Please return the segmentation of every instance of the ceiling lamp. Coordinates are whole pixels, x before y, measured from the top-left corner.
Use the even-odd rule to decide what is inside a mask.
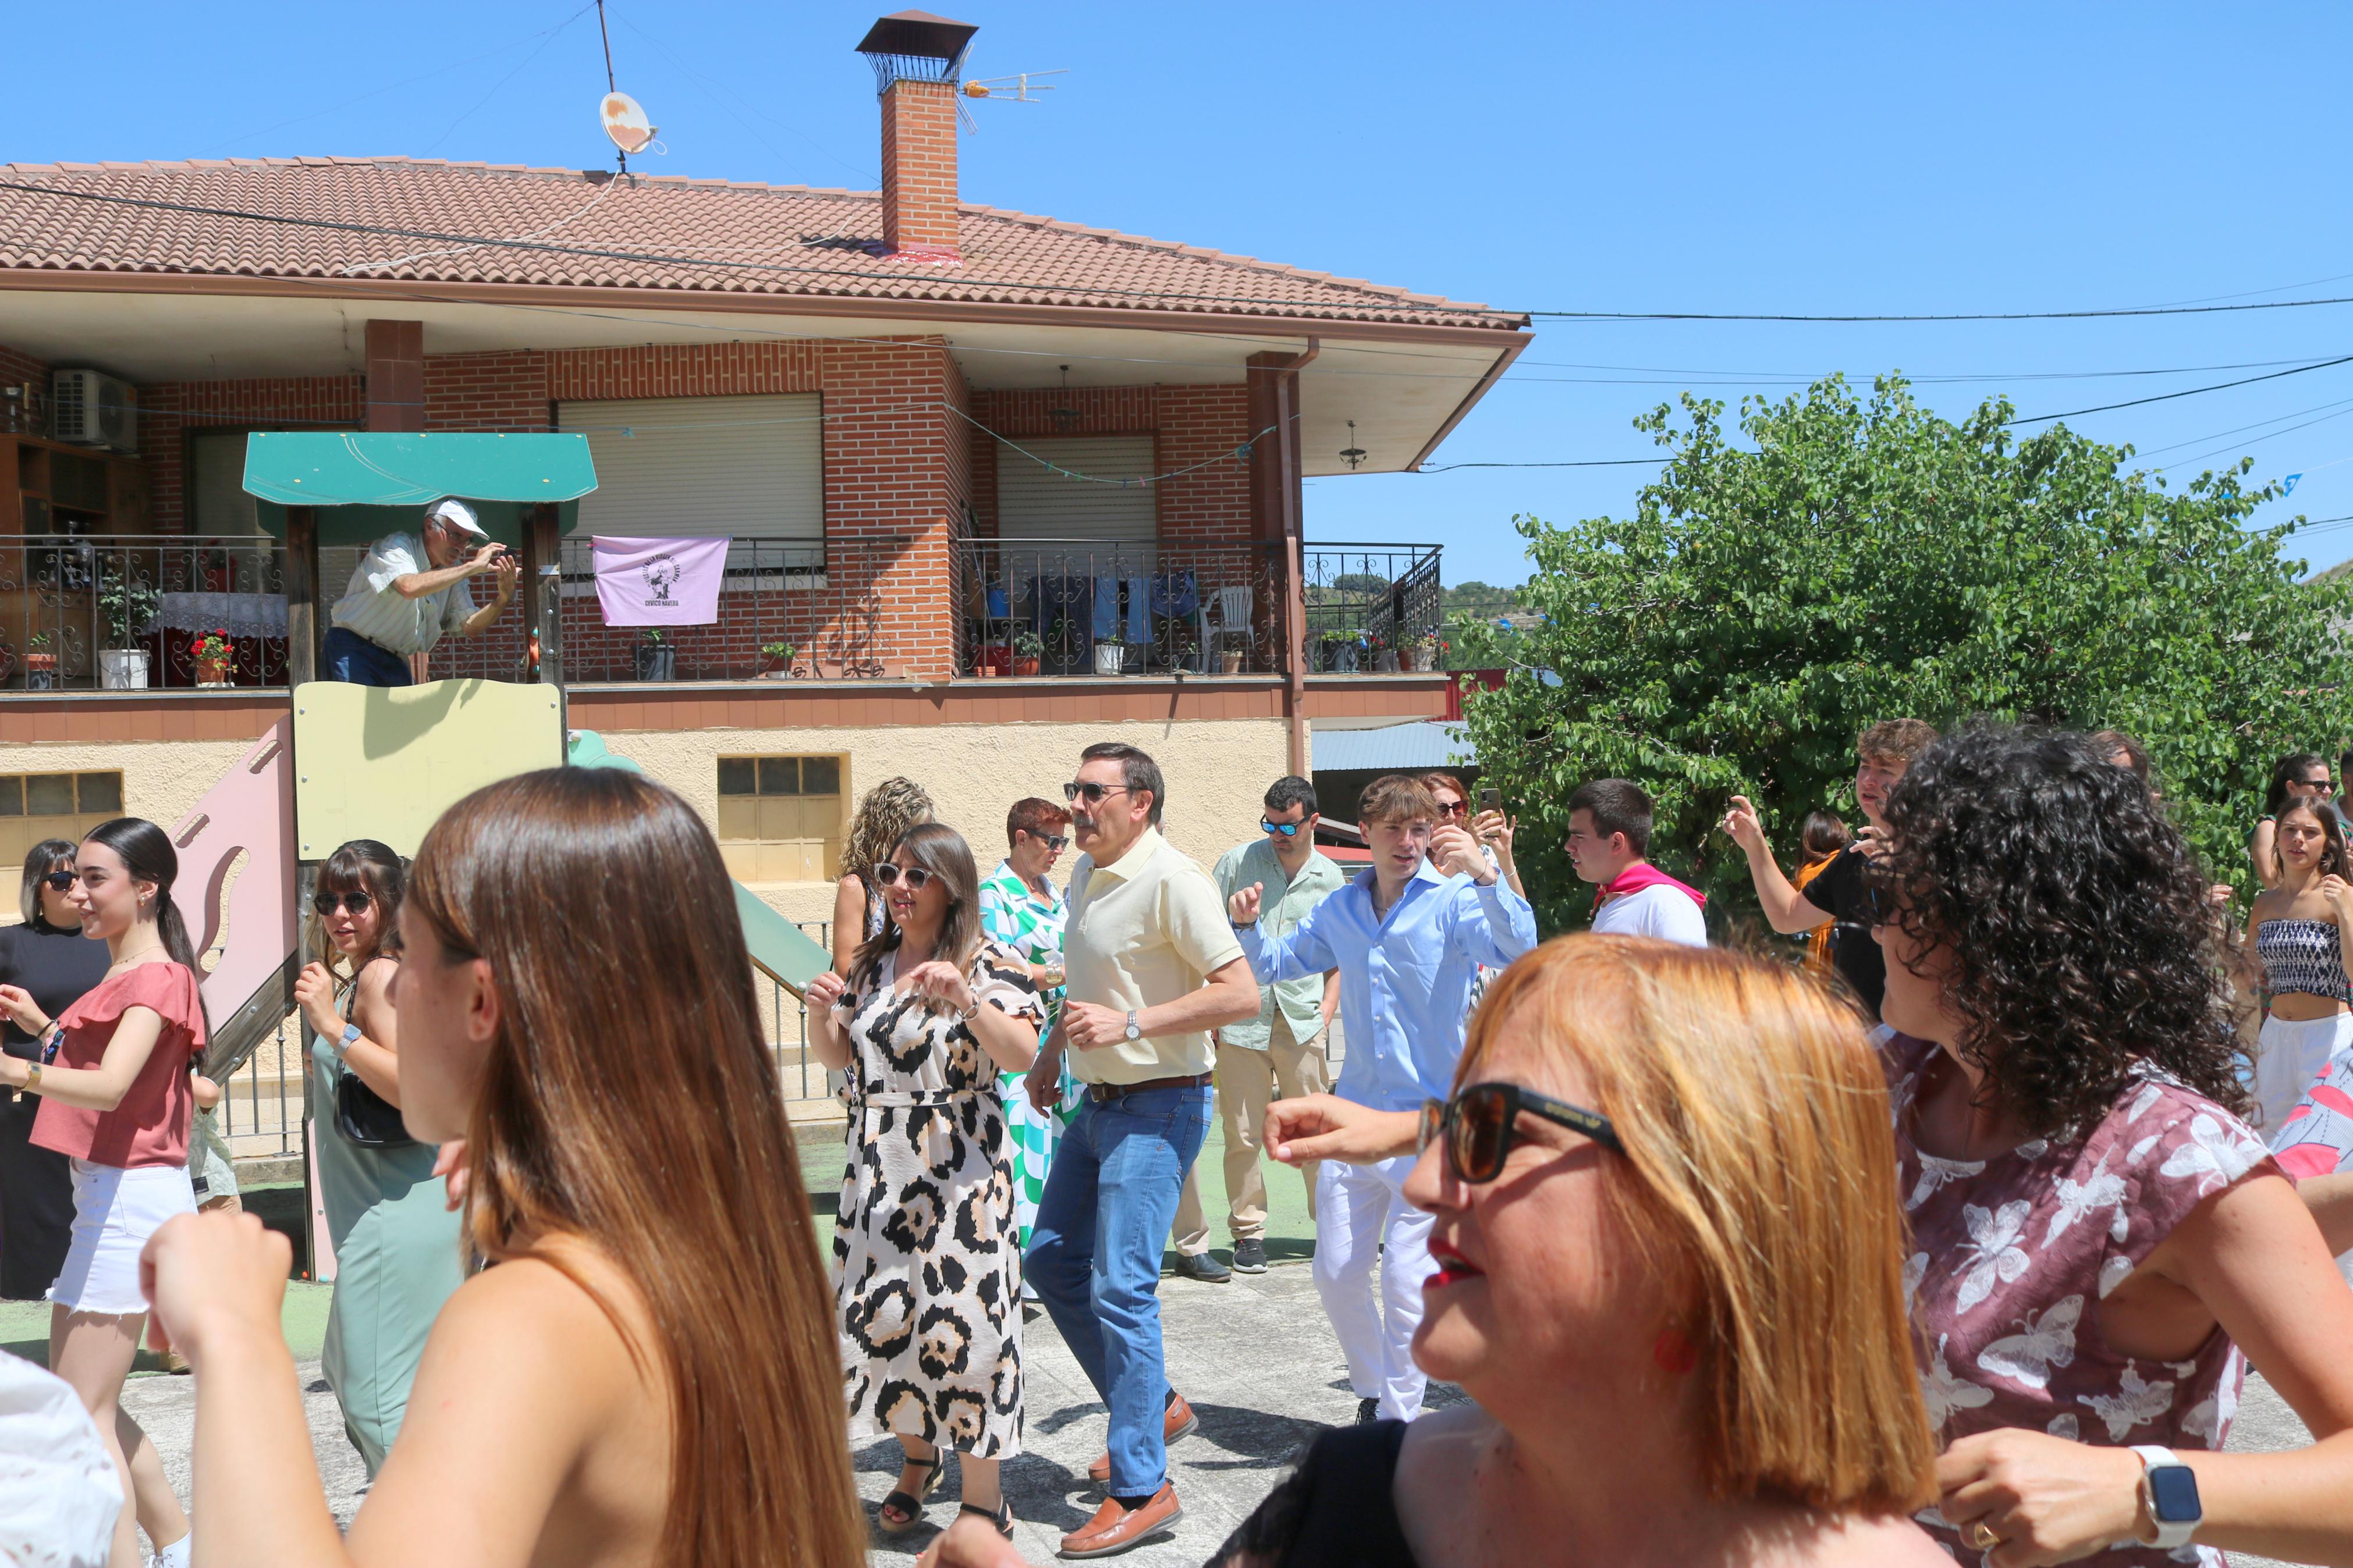
[[[1356,422],[1352,418],[1346,422],[1349,432],[1349,445],[1337,454],[1347,465],[1350,471],[1356,471],[1367,456],[1367,452],[1356,444]]]

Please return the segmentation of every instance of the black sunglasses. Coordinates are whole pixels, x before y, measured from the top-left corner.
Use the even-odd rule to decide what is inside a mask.
[[[1110,785],[1091,782],[1075,782],[1063,784],[1066,801],[1075,802],[1082,795],[1091,804],[1099,804],[1107,794],[1126,793],[1127,785]]]
[[[320,893],[314,900],[314,911],[322,918],[332,913],[339,905],[345,911],[355,916],[364,913],[371,906],[374,900],[368,891],[354,889],[338,896],[332,893]]]
[[[39,879],[54,891],[63,894],[73,886],[77,879],[74,871],[51,871],[42,875]]]
[[[1065,848],[1069,842],[1068,837],[1063,835],[1050,835],[1031,834],[1032,839],[1055,852],[1059,852]]]
[[[1303,822],[1295,823],[1278,824],[1262,817],[1261,825],[1262,832],[1269,834],[1279,834],[1288,838],[1296,837],[1306,824]]]
[[[1450,803],[1440,802],[1438,805],[1438,813],[1441,817],[1461,816],[1467,815],[1468,807],[1467,803],[1460,801]]]
[[[903,878],[910,892],[920,892],[934,877],[934,873],[922,867],[902,868],[892,862],[884,862],[872,867],[872,877],[881,887],[895,886]]]
[[[1623,1147],[1608,1118],[1597,1112],[1511,1084],[1483,1083],[1464,1087],[1450,1101],[1426,1100],[1420,1114],[1417,1149],[1424,1152],[1435,1142],[1443,1142],[1447,1161],[1457,1178],[1470,1184],[1482,1184],[1496,1180],[1516,1139],[1516,1119],[1522,1111],[1580,1132],[1604,1147],[1623,1154]]]

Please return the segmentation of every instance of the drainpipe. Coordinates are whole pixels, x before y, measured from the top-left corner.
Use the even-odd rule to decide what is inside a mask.
[[[1310,336],[1305,351],[1293,360],[1278,381],[1281,422],[1276,450],[1282,455],[1286,590],[1285,636],[1287,647],[1290,773],[1297,777],[1310,776],[1310,743],[1304,705],[1303,521],[1302,513],[1297,374],[1320,354],[1320,340]]]

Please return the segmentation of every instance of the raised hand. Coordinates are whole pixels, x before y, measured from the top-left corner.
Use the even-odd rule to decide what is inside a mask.
[[[296,979],[293,988],[294,998],[312,1033],[332,1039],[339,1039],[344,1024],[334,1008],[334,977],[323,963],[314,961],[305,965]]]
[[[501,553],[493,563],[497,580],[495,593],[501,602],[510,601],[517,590],[520,575],[520,564],[511,554]]]
[[[156,1231],[142,1251],[140,1262],[141,1289],[151,1303],[164,1339],[197,1366],[212,1347],[230,1337],[282,1341],[281,1312],[291,1258],[290,1242],[250,1212],[220,1211],[174,1216]]]
[[[14,984],[0,984],[0,1011],[5,1011],[12,1021],[27,1033],[37,1033],[36,1026],[45,1026],[47,1020],[28,992]]]
[[[512,562],[504,545],[494,542],[488,542],[477,548],[467,563],[470,575],[481,575],[499,571],[502,560],[511,565]]]
[[[1767,843],[1758,814],[1748,797],[1736,795],[1730,798],[1730,808],[1721,821],[1721,829],[1745,851],[1753,853],[1766,850]]]
[[[1483,884],[1493,881],[1495,876],[1481,849],[1478,840],[1461,827],[1450,825],[1436,828],[1430,838],[1430,858],[1445,875],[1468,875]]]
[[[1261,917],[1262,884],[1254,883],[1235,892],[1229,900],[1229,921],[1237,927],[1256,924]]]
[[[920,964],[901,978],[894,988],[942,1002],[960,1013],[970,1012],[976,1004],[966,977],[955,965],[934,959]]]

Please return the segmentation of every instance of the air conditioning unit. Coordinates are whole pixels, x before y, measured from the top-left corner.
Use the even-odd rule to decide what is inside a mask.
[[[137,450],[135,391],[130,384],[91,369],[69,369],[54,372],[51,393],[52,432],[57,440],[129,453]]]

